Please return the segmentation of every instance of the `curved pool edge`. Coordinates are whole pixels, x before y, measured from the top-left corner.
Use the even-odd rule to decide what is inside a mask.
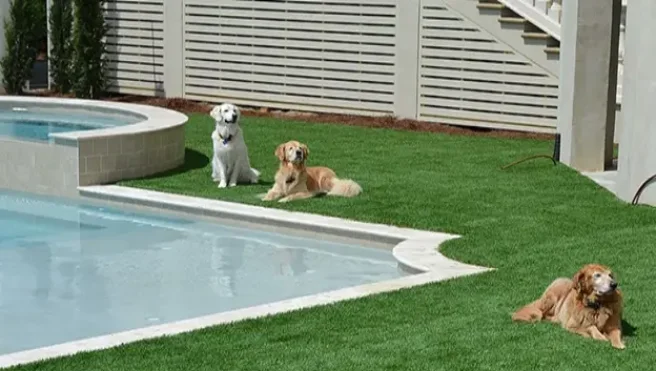
[[[167,209],[187,213],[202,214],[206,216],[222,217],[274,226],[297,228],[323,233],[335,234],[339,236],[373,240],[394,245],[392,252],[402,268],[417,273],[399,278],[362,285],[225,312],[91,338],[35,349],[8,354],[0,356],[0,368],[8,367],[85,352],[106,349],[138,341],[180,334],[209,327],[305,309],[423,285],[466,276],[488,272],[495,269],[464,264],[448,258],[439,253],[437,248],[441,243],[460,237],[452,234],[424,231],[378,224],[372,224],[313,214],[289,211],[222,201],[145,190],[120,186],[103,186],[78,187],[80,196],[92,199]]]
[[[18,151],[27,155],[24,160],[16,159],[12,161],[11,170],[16,172],[21,181],[15,184],[0,184],[6,188],[62,196],[69,196],[77,194],[77,186],[104,184],[144,177],[176,168],[184,164],[185,148],[185,138],[184,127],[188,120],[187,116],[179,112],[159,107],[131,103],[63,98],[8,96],[0,96],[0,104],[14,103],[20,105],[70,107],[143,117],[144,120],[131,124],[97,129],[51,134],[52,143],[43,143],[14,140],[2,140],[12,145],[12,151]]]
[[[307,231],[331,234],[339,236],[371,241],[393,245],[392,253],[401,268],[411,273],[433,273],[438,272],[446,278],[456,277],[461,275],[492,270],[491,268],[462,263],[446,257],[439,252],[439,246],[445,242],[460,237],[458,235],[405,228],[388,225],[368,223],[315,214],[291,211],[217,200],[161,192],[115,185],[91,186],[77,188],[81,196],[122,203],[132,204],[216,217],[227,218],[275,227],[302,228]]]
[[[51,134],[51,137],[64,141],[69,141],[100,136],[111,136],[140,133],[144,133],[156,130],[164,130],[176,127],[180,125],[184,125],[188,119],[186,115],[179,112],[164,108],[134,103],[67,98],[36,97],[20,96],[0,96],[0,103],[7,102],[15,102],[23,104],[36,104],[62,106],[72,106],[89,109],[97,109],[105,111],[114,111],[118,113],[124,113],[143,117],[143,120],[133,124],[123,125],[107,128]]]

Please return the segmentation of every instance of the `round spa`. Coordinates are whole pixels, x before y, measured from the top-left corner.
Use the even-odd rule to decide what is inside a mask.
[[[0,100],[0,188],[58,195],[76,195],[78,186],[102,184],[147,176],[172,169],[183,164],[185,151],[184,140],[184,125],[188,120],[187,116],[177,112],[157,107],[126,103],[71,99],[2,96]]]

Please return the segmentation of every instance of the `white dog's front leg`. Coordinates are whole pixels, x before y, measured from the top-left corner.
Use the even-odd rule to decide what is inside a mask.
[[[234,167],[231,174],[230,173],[230,177],[228,185],[230,187],[234,187],[236,186],[239,179],[239,177],[241,169],[241,160],[237,159],[234,164]]]
[[[213,159],[212,164],[212,178],[213,182],[218,182],[220,179],[217,168],[218,168],[217,162],[219,162],[215,159]]]
[[[227,187],[227,183],[226,170],[224,166],[221,162],[222,161],[215,161],[215,166],[217,175],[218,175],[217,179],[214,180],[219,182],[218,183],[218,188],[225,188]]]

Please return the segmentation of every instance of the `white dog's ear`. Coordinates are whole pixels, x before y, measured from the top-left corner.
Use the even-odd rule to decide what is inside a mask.
[[[220,121],[222,120],[221,113],[221,107],[220,105],[216,105],[210,112],[210,116],[216,121]]]

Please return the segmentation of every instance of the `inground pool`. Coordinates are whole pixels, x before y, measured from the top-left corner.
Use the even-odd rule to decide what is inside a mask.
[[[95,109],[71,107],[66,107],[59,105],[34,105],[6,102],[1,102],[0,107],[0,136],[10,137],[21,140],[40,141],[49,141],[51,133],[60,133],[98,129],[134,124],[146,120],[145,116],[124,112]]]
[[[359,242],[330,239],[323,235],[297,235],[255,226],[231,224],[161,212],[157,214],[149,210],[116,208],[112,205],[39,197],[27,194],[0,191],[0,330],[0,355],[217,313],[406,276],[389,249],[364,246]]]

